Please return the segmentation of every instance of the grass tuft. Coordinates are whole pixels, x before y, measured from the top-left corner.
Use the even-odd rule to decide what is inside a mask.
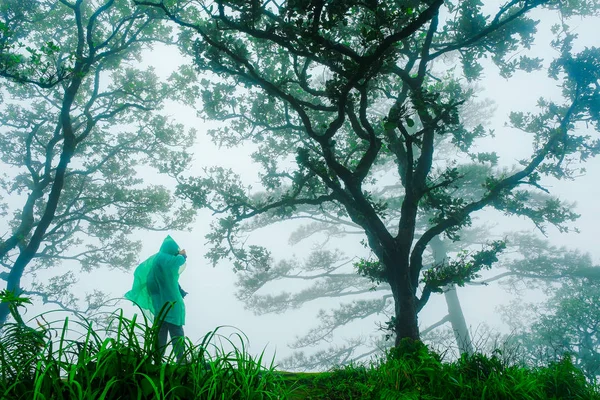
[[[250,355],[247,349],[247,339],[241,332],[225,337],[219,333],[220,327],[209,333],[196,345],[186,340],[185,349],[186,363],[175,363],[173,352],[163,356],[156,347],[160,321],[149,325],[147,320],[138,321],[136,315],[131,319],[125,318],[121,309],[112,314],[105,330],[97,331],[91,322],[81,316],[48,322],[50,311],[35,318],[46,322],[36,329],[29,327],[20,319],[4,325],[0,338],[0,399],[108,399],[286,399],[289,391],[281,376],[275,373],[273,363],[267,368],[263,367],[264,351],[256,358]]]

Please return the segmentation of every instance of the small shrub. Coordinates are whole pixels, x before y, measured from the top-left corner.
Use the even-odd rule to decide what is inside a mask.
[[[484,380],[489,378],[493,374],[502,374],[505,369],[503,362],[493,353],[490,357],[484,354],[476,353],[472,355],[464,354],[454,363],[459,374],[463,375],[469,379],[475,379]]]
[[[537,376],[538,381],[545,395],[550,399],[589,399],[594,398],[594,392],[591,385],[588,385],[584,373],[572,364],[571,356],[567,354],[559,361],[549,363],[548,367],[539,368]]]

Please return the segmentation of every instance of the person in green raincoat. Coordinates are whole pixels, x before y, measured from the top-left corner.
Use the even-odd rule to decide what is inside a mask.
[[[177,360],[182,362],[184,355],[184,335],[183,326],[185,322],[185,307],[183,298],[187,293],[180,288],[178,281],[180,275],[184,268],[187,257],[185,250],[181,250],[178,244],[168,235],[164,240],[158,253],[152,256],[139,265],[135,270],[133,288],[124,296],[138,305],[149,319],[156,319],[165,305],[167,312],[160,327],[158,337],[158,346],[163,355],[167,342],[167,335],[170,334]]]

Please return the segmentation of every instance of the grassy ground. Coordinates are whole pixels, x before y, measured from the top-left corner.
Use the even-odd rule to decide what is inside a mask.
[[[568,357],[557,363],[553,363],[545,367],[533,369],[514,365],[506,365],[496,356],[489,357],[479,354],[469,357],[464,357],[453,363],[443,363],[423,345],[418,344],[416,352],[411,354],[389,355],[387,359],[370,366],[348,366],[324,373],[314,374],[286,374],[284,379],[288,382],[293,382],[297,388],[288,399],[407,399],[520,399],[584,399],[589,400],[600,399],[600,391],[597,387],[588,383],[578,369],[574,367]]]
[[[156,350],[157,326],[149,326],[146,322],[127,319],[120,313],[115,314],[108,329],[100,333],[85,319],[48,322],[44,316],[38,317],[38,327],[34,329],[25,325],[16,311],[20,300],[12,298],[12,310],[16,323],[6,324],[0,337],[0,399],[258,399],[499,399],[565,399],[600,400],[599,387],[589,384],[568,358],[541,368],[530,368],[504,363],[498,355],[488,356],[478,354],[449,363],[443,363],[437,355],[420,342],[405,341],[379,361],[366,365],[352,365],[321,373],[292,373],[277,371],[272,363],[266,367],[261,355],[253,357],[246,350],[247,339],[241,334],[225,337],[219,335],[217,330],[206,335],[199,344],[187,344],[187,363],[178,365],[170,355],[163,357]],[[74,330],[82,333],[72,340]]]

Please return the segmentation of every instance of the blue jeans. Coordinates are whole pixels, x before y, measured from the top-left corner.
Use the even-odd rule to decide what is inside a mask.
[[[162,356],[166,350],[167,342],[167,335],[170,334],[176,358],[179,363],[184,359],[185,337],[183,327],[179,325],[175,325],[165,321],[163,321],[158,334],[158,346]]]

